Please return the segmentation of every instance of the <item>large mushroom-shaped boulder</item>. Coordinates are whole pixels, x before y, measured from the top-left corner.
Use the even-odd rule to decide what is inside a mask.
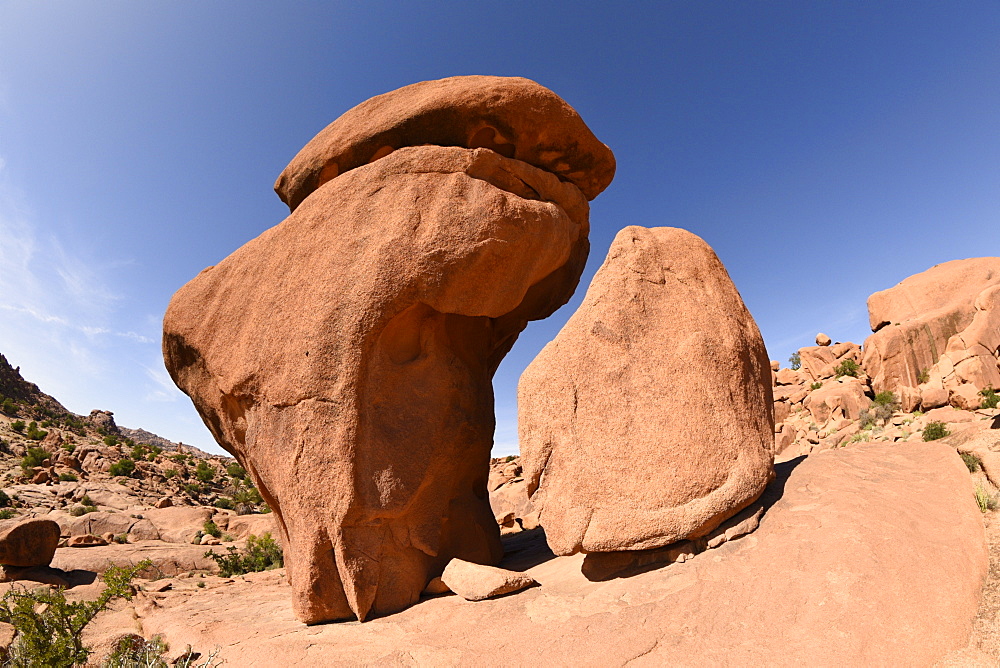
[[[604,265],[598,270],[580,308],[522,375],[518,390],[520,447],[525,478],[550,546],[556,554],[646,549],[705,535],[758,498],[773,475],[773,413],[770,365],[760,332],[718,257],[702,239],[681,229],[630,227],[618,232]]]
[[[217,441],[246,467],[276,515],[298,617],[308,623],[382,614],[406,608],[453,557],[482,564],[497,563],[502,552],[486,486],[494,425],[492,375],[528,321],[548,316],[572,296],[588,254],[589,202],[613,177],[614,158],[564,100],[527,79],[474,76],[416,84],[369,100],[344,114],[305,147],[279,178],[276,189],[293,210],[290,216],[181,288],[171,301],[164,320],[164,356],[172,379],[189,395]]]

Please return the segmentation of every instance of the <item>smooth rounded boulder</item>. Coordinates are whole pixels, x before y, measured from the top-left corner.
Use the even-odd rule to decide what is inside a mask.
[[[275,513],[298,618],[308,623],[382,615],[408,607],[453,557],[482,564],[497,564],[502,551],[486,488],[494,425],[492,375],[528,321],[547,317],[573,294],[589,252],[589,199],[606,187],[614,173],[614,159],[567,103],[538,84],[521,78],[458,77],[411,86],[379,96],[344,114],[309,143],[283,173],[276,188],[293,211],[287,219],[200,274],[175,294],[164,318],[164,357],[172,378],[191,399],[218,442],[242,463]]]
[[[770,364],[759,330],[719,259],[703,239],[677,228],[646,228],[631,226],[619,232],[577,312],[523,373],[518,390],[520,448],[525,479],[549,544],[556,554],[647,549],[705,535],[757,499],[773,476],[773,412]]]
[[[20,521],[5,521],[0,524],[0,564],[19,567],[47,566],[52,560],[60,538],[60,527],[56,522],[46,519],[36,518]]]

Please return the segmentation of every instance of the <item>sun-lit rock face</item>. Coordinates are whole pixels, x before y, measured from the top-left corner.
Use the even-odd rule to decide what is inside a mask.
[[[573,294],[588,254],[588,201],[611,183],[615,159],[564,100],[527,79],[474,76],[419,83],[369,100],[344,114],[307,144],[280,177],[275,188],[293,211],[288,218],[194,278],[174,295],[164,319],[164,356],[173,380],[189,395],[218,442],[246,467],[278,517],[298,617],[308,623],[386,613],[408,607],[452,557],[488,565],[500,559],[499,531],[489,505],[486,485],[494,424],[492,374],[529,320],[547,317]]]
[[[704,536],[758,498],[773,475],[773,414],[770,364],[759,330],[718,257],[704,241],[684,229],[628,227],[619,232],[577,312],[523,373],[518,390],[520,448],[525,480],[550,546],[556,554],[649,549]]]
[[[946,262],[910,277],[891,288],[872,294],[867,302],[873,334],[864,342],[863,368],[872,379],[873,390],[895,392],[906,410],[929,409],[949,403],[963,409],[978,409],[982,402],[980,391],[990,387],[1000,388],[1000,257],[983,257]]]

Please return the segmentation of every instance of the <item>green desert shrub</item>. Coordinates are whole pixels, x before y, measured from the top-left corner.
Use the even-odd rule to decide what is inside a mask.
[[[78,481],[78,477],[74,474],[70,472],[64,472],[59,475],[59,480],[65,482],[74,482]]]
[[[235,508],[235,504],[233,500],[229,498],[225,497],[220,497],[213,504],[216,508],[232,510]]]
[[[834,369],[835,376],[839,378],[843,376],[857,377],[861,367],[852,359],[848,358],[841,361]]]
[[[104,436],[103,441],[107,446],[113,446],[117,445],[118,441],[119,440],[117,436],[110,434]]]
[[[211,520],[207,520],[203,525],[203,534],[209,535],[215,538],[221,537],[222,533],[216,524]]]
[[[62,443],[61,448],[71,454],[76,450],[76,446],[73,442],[66,442]]]
[[[165,470],[163,474],[166,479],[170,479],[178,475],[178,470],[171,468]]]
[[[924,368],[917,375],[917,381],[921,384],[926,383],[930,380],[929,369]]]
[[[943,438],[949,435],[950,433],[944,422],[938,421],[930,421],[925,427],[923,433],[923,441],[931,441]]]
[[[44,461],[49,458],[49,454],[41,448],[35,447],[30,447],[25,455],[21,460],[20,465],[24,473],[26,474],[32,470],[33,468],[41,466]]]
[[[0,519],[4,520],[8,519],[12,519],[16,514],[15,510],[11,508],[0,508]]]
[[[11,421],[10,426],[12,430],[18,433],[23,433],[26,425],[23,420],[16,420],[12,422]]]
[[[817,390],[821,388],[822,388],[823,383],[821,381],[817,381],[810,384],[810,389],[813,390]]]
[[[234,546],[228,546],[226,554],[218,554],[211,550],[205,553],[205,557],[213,559],[219,565],[221,574],[225,577],[280,568],[283,564],[283,553],[281,547],[272,537],[270,533],[265,533],[259,537],[251,534],[248,538],[246,547],[241,551]]]
[[[204,461],[199,461],[195,471],[195,477],[202,482],[208,482],[212,481],[215,475],[215,469],[209,465]]]
[[[8,496],[4,490],[0,490],[0,508],[10,507],[11,503],[11,498]]]
[[[11,416],[16,415],[17,411],[17,406],[11,398],[5,398],[0,404],[0,411],[7,415]]]
[[[131,459],[126,457],[119,459],[119,461],[111,465],[108,473],[112,476],[123,476],[127,477],[132,475],[135,470],[135,462]]]
[[[799,370],[801,367],[801,360],[799,352],[794,352],[788,359],[790,366],[791,370]]]
[[[226,470],[227,474],[232,478],[241,480],[245,480],[247,476],[246,470],[239,464],[234,462],[227,465]]]
[[[25,434],[29,439],[39,441],[45,438],[47,432],[43,430],[39,429],[38,425],[35,421],[31,421],[28,425]]]
[[[988,409],[997,408],[998,404],[1000,404],[1000,395],[990,386],[980,391],[980,395],[983,396],[983,402],[981,406],[982,409]]]
[[[967,452],[959,452],[960,456],[971,474],[981,470],[982,466],[980,458],[973,453]]]
[[[983,513],[997,509],[997,501],[996,497],[990,494],[981,484],[977,484],[975,491],[975,497],[980,509]]]
[[[89,513],[96,512],[98,510],[96,506],[88,504],[82,505],[75,506],[70,510],[70,514],[75,517],[79,517]]]
[[[63,589],[12,589],[0,601],[0,621],[12,625],[15,633],[5,665],[21,668],[41,666],[52,668],[69,668],[87,663],[91,650],[84,645],[82,636],[87,625],[116,599],[132,600],[134,593],[130,583],[137,573],[152,564],[148,559],[127,568],[110,566],[102,577],[106,589],[93,601],[67,601]]]

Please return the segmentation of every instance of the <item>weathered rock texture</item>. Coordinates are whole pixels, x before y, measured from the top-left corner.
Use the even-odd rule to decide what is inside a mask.
[[[767,509],[755,533],[669,566],[603,582],[590,582],[580,571],[589,554],[553,559],[542,542],[532,554],[534,531],[512,535],[503,567],[525,572],[541,584],[514,595],[471,604],[456,596],[438,596],[408,610],[364,624],[334,624],[304,629],[293,615],[279,570],[223,580],[210,577],[202,590],[191,580],[171,579],[174,588],[161,594],[140,593],[132,604],[146,635],[161,634],[171,647],[222,648],[220,658],[239,666],[421,665],[736,666],[932,666],[950,652],[966,647],[988,563],[982,516],[975,503],[969,474],[952,447],[931,443],[866,445],[829,451],[778,466],[778,478],[763,495]],[[100,615],[87,633],[116,632],[136,622],[129,607],[124,625]]]
[[[578,311],[524,372],[518,389],[520,442],[525,478],[550,546],[558,554],[656,548],[684,539],[703,536],[756,499],[773,476],[773,429],[771,371],[761,335],[721,262],[705,241],[682,229],[632,227],[620,231]]]
[[[986,257],[947,262],[910,277],[892,288],[873,294],[868,301],[870,323],[874,333],[865,341],[863,365],[876,392],[887,390],[895,391],[907,409],[935,407],[947,401],[960,408],[978,408],[981,402],[979,391],[990,386],[1000,389],[1000,257]]]
[[[371,99],[345,114],[308,143],[280,177],[275,187],[294,213],[190,282],[175,294],[164,320],[164,355],[173,380],[190,396],[218,442],[242,462],[277,515],[298,617],[309,623],[396,611],[416,602],[425,585],[453,558],[495,564],[501,556],[498,529],[489,506],[486,485],[494,424],[491,378],[527,321],[548,316],[573,294],[588,253],[588,200],[609,185],[615,159],[564,101],[531,80],[476,76],[421,83]]]
[[[48,565],[52,560],[60,538],[60,528],[56,522],[46,519],[30,519],[22,521],[12,520],[0,523],[0,564],[21,567],[41,566]]]

